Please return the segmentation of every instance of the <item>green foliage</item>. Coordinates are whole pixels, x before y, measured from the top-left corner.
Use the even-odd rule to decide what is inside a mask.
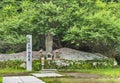
[[[2,77],[0,77],[0,83],[2,83]]]
[[[63,81],[59,80],[56,78],[40,78],[43,80],[48,83],[56,83],[54,82],[59,83],[63,83]]]
[[[118,13],[119,13],[119,11],[120,5],[117,3],[112,3],[107,4],[99,0],[96,1],[92,3],[92,1],[85,4],[89,4],[88,5],[87,9],[86,6],[81,6],[80,10],[79,11],[81,10],[82,15],[78,15],[81,13],[75,13],[76,17],[72,18],[73,19],[79,19],[75,21],[73,21],[74,25],[71,26],[68,30],[64,38],[65,41],[69,41],[77,47],[84,46],[84,45],[88,47],[94,52],[100,52],[105,54],[109,56],[114,56],[115,54],[115,50],[118,45],[119,47],[120,41],[119,42],[120,36],[120,23],[119,25],[120,20],[118,18],[120,17],[111,10],[119,10],[115,12]]]
[[[45,63],[44,68],[47,69],[57,69],[58,67],[55,62],[56,61],[49,60],[45,60]]]
[[[88,61],[90,60],[86,61],[80,61],[82,60],[78,61],[65,60],[61,60],[57,62],[58,61],[50,60],[45,60],[44,67],[46,69],[73,69],[71,70],[78,69],[98,69],[103,68],[101,69],[108,68],[112,68],[113,67],[114,59],[108,59],[104,60],[92,60]],[[33,70],[37,71],[41,70],[42,66],[41,65],[41,61],[37,60],[34,60],[33,63]]]
[[[120,67],[115,67],[113,68],[112,66],[111,68],[107,68],[95,69],[91,69],[87,70],[89,69],[84,69],[78,70],[78,72],[85,73],[97,74],[100,75],[110,77],[116,78],[117,76],[117,79],[120,75],[119,72],[120,74]]]
[[[20,48],[24,44],[26,43],[26,35],[28,34],[32,34],[34,38],[33,39],[33,48],[38,49],[40,44],[39,44],[41,36],[44,37],[45,34],[50,33],[54,36],[56,37],[57,36],[59,41],[59,45],[62,41],[63,46],[67,46],[71,47],[80,48],[87,46],[91,51],[96,52],[100,52],[105,54],[109,56],[115,55],[115,49],[120,43],[120,19],[119,21],[120,15],[119,17],[120,11],[120,2],[116,0],[39,0],[9,0],[4,0],[6,1],[1,1],[0,6],[0,35],[0,48],[1,52],[4,52],[5,47],[19,46]],[[16,52],[21,51],[22,48],[18,49],[17,51],[10,48],[12,51]],[[43,47],[44,43],[43,45],[40,47]],[[44,38],[43,41],[41,42],[44,42]]]
[[[76,61],[66,60],[62,60],[62,64],[60,61],[57,61],[61,63],[61,65],[57,65],[56,62],[56,61],[49,60],[45,60],[45,63],[44,68],[47,69],[55,69],[70,70],[80,70],[84,69],[84,70],[88,69],[86,70],[91,69],[100,69],[113,68],[113,66],[114,60],[112,59],[109,59],[105,60],[101,60],[85,61]],[[14,60],[10,60],[8,61],[0,62],[0,68],[1,70],[0,72],[5,73],[9,72],[11,69],[11,72],[15,72],[13,70],[17,71],[18,72],[22,71],[25,72],[25,68],[19,66],[23,63],[25,62],[23,61],[16,60],[12,61]],[[40,71],[42,67],[41,65],[41,61],[37,60],[33,60],[32,65],[33,72],[34,71]],[[5,69],[5,71],[1,71],[4,70]]]
[[[9,61],[0,62],[0,69],[5,69],[6,68],[10,69],[8,68],[13,69],[23,69],[23,68],[19,66],[23,63],[23,61],[15,60],[7,60]]]
[[[42,80],[48,83],[116,83],[119,81],[117,79],[111,78],[110,79],[102,78],[98,79],[100,78],[96,79],[83,78],[73,77],[62,77],[60,78],[42,78]]]
[[[33,70],[36,71],[40,71],[42,67],[41,64],[42,63],[38,60],[34,60],[32,63]]]
[[[108,59],[104,60],[92,60],[88,61],[90,60],[86,61],[74,61],[68,60],[64,60],[61,62],[65,64],[58,66],[58,69],[73,69],[71,70],[78,69],[96,69],[105,68],[109,68],[113,67],[114,60],[112,59]]]

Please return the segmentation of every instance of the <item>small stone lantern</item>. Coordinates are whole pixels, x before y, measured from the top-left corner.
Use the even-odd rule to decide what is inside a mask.
[[[49,52],[48,52],[46,56],[47,61],[48,60],[52,60],[53,54]]]

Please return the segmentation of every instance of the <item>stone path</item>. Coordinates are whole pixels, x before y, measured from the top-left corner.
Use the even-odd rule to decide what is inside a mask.
[[[41,80],[33,76],[13,76],[9,77],[3,77],[3,83],[46,83]]]
[[[55,73],[33,73],[32,75],[36,77],[61,77],[62,75]]]

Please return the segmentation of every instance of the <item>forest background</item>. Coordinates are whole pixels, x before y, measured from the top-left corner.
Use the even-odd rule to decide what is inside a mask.
[[[118,0],[1,0],[0,3],[0,53],[14,53],[24,51],[26,50],[26,35],[31,34],[33,37],[33,50],[45,49],[45,35],[50,34],[53,36],[53,42],[54,40],[53,49],[55,49],[66,47],[73,48],[79,50],[90,52],[94,53],[95,52],[101,53],[106,56],[113,57],[116,55],[119,55],[120,51],[120,1]]]

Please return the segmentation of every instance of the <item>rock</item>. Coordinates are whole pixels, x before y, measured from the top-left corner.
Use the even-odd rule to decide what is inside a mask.
[[[23,51],[23,52],[12,54],[0,54],[0,61],[14,60],[17,60],[26,61],[26,51]],[[40,55],[39,51],[33,51],[32,54],[32,59],[35,60],[41,59],[40,58],[39,54]],[[45,51],[42,52],[45,54]]]
[[[116,60],[114,60],[114,62],[113,66],[117,66],[118,65]]]
[[[75,61],[81,60],[85,61],[86,60],[98,60],[107,59],[108,57],[101,55],[103,54],[97,53],[90,53],[76,50],[68,48],[61,48],[60,50],[59,48],[60,54],[60,58],[68,60],[74,60],[72,61],[76,60]]]
[[[102,55],[103,54],[97,53],[91,53],[80,51],[74,49],[66,48],[63,48],[55,50],[51,53],[54,54],[56,57],[56,53],[58,53],[60,58],[61,59],[72,60],[76,61],[81,60],[85,61],[83,60],[96,60],[107,59],[107,57]],[[19,60],[26,61],[26,51],[22,52],[13,54],[0,54],[0,61],[15,60]],[[40,52],[38,51],[33,51],[32,54],[33,57],[31,58],[34,60],[39,60],[40,58]],[[41,52],[45,55],[46,55],[48,54],[44,51]]]
[[[19,66],[22,68],[26,68],[26,63],[23,63]]]

